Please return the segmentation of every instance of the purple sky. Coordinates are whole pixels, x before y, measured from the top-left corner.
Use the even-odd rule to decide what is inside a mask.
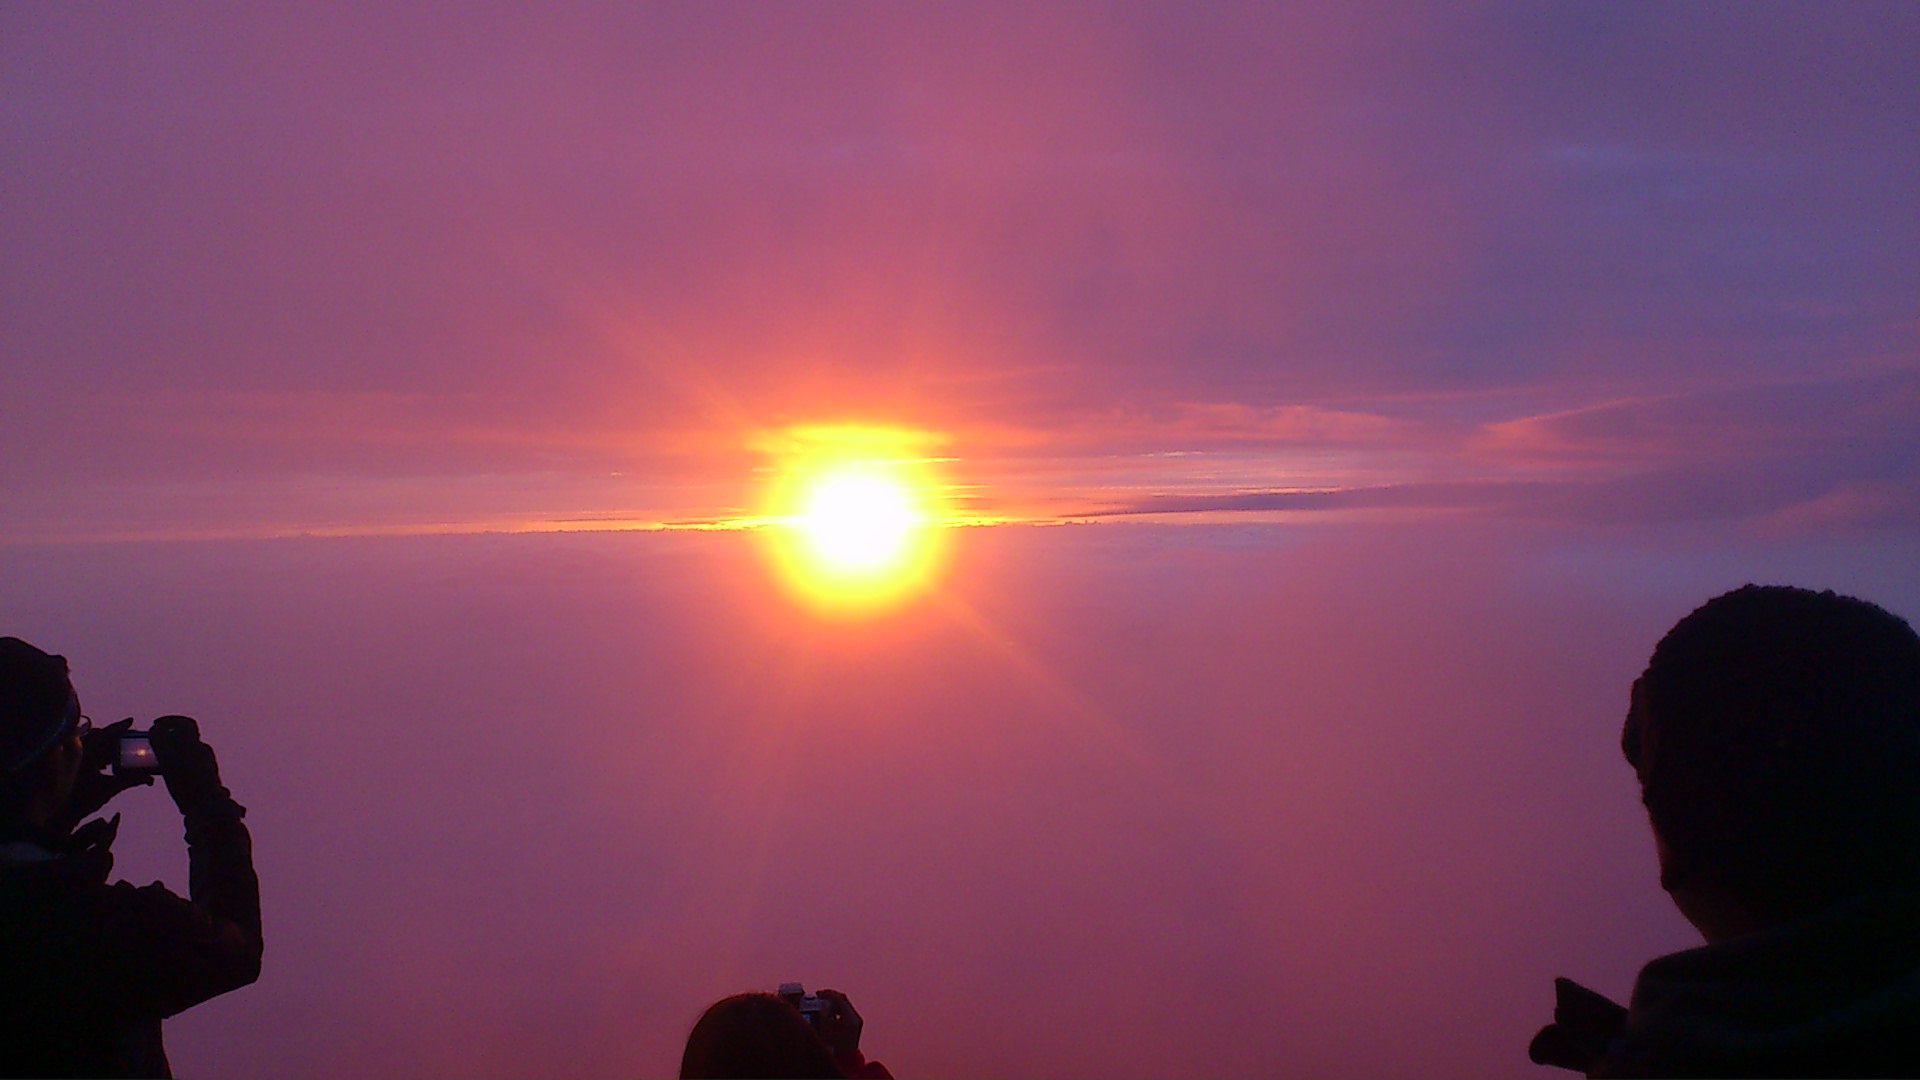
[[[969,5],[10,5],[0,9],[0,343],[9,391],[0,398],[0,629],[69,655],[93,715],[200,714],[258,828],[270,927],[263,982],[173,1025],[182,1073],[666,1073],[699,1009],[719,995],[794,978],[840,985],[868,1014],[870,1047],[902,1073],[1518,1073],[1557,973],[1623,996],[1638,963],[1689,938],[1660,893],[1616,733],[1628,686],[1660,632],[1699,601],[1751,578],[1844,589],[1920,616],[1920,10],[1910,5]],[[944,471],[944,509],[971,520],[931,596],[871,623],[825,624],[785,600],[745,532],[552,530],[729,522],[753,513],[776,447],[835,423],[897,427]],[[185,877],[162,799],[135,793],[121,867],[139,880]]]

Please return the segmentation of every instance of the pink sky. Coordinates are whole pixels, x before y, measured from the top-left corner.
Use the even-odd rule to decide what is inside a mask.
[[[1707,596],[1751,579],[1845,589],[1920,618],[1920,82],[1920,18],[1911,5],[483,5],[10,5],[0,11],[0,341],[9,391],[0,397],[0,629],[69,655],[93,715],[199,714],[256,826],[268,912],[267,974],[170,1027],[182,1074],[663,1074],[697,1012],[717,996],[797,978],[849,991],[869,1018],[869,1047],[903,1074],[1518,1074],[1558,973],[1623,997],[1640,962],[1691,940],[1660,892],[1616,731],[1628,686],[1660,632]],[[794,432],[841,423],[895,427],[943,472],[956,529],[950,565],[929,597],[870,622],[823,623],[786,600],[748,534],[698,531],[752,513]],[[120,869],[183,884],[184,867],[160,797],[131,798]]]
[[[13,7],[5,14],[5,344],[13,369],[0,462],[15,537],[242,535],[726,517],[746,503],[758,433],[846,419],[943,431],[980,512],[1018,519],[1072,517],[1171,495],[1207,501],[1275,490],[1424,485],[1417,503],[1484,507],[1487,484],[1544,483],[1554,515],[1611,514],[1625,485],[1637,516],[1701,516],[1695,490],[1752,489],[1713,516],[1797,515],[1914,524],[1920,251],[1911,9],[1863,4],[1846,9],[1485,5],[1386,12],[1334,4],[1207,8],[949,5],[805,7],[422,5],[348,14],[325,6]]]

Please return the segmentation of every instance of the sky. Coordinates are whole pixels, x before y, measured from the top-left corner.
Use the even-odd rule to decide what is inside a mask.
[[[1700,601],[1751,579],[1841,589],[1920,618],[1920,14],[1910,5],[405,4],[124,6],[0,5],[0,347],[0,629],[66,655],[93,716],[197,714],[255,828],[269,923],[263,980],[168,1025],[181,1074],[666,1075],[698,1011],[721,995],[795,979],[846,990],[868,1018],[867,1047],[903,1075],[1542,1074],[1524,1056],[1563,973],[1623,999],[1641,962],[1696,940],[1664,898],[1617,734],[1628,687],[1660,633]],[[796,463],[851,449],[914,462],[943,555],[926,588],[882,611],[831,619],[795,600],[765,553],[770,495]],[[164,796],[133,792],[118,850],[129,878],[185,883]]]

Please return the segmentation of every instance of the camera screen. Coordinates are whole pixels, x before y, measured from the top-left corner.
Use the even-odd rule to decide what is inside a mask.
[[[119,751],[118,769],[125,771],[155,769],[157,764],[149,738],[145,734],[124,736],[119,742]]]

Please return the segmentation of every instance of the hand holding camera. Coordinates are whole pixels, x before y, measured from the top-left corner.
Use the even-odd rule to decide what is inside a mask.
[[[217,761],[211,748],[200,739],[197,723],[190,717],[171,715],[158,718],[149,732],[136,731],[131,717],[89,732],[82,738],[83,764],[68,800],[67,812],[55,823],[70,831],[81,821],[97,812],[119,793],[134,786],[151,786],[156,775],[163,778],[175,804],[184,813],[213,809],[232,802],[230,794],[220,780]]]
[[[814,994],[807,994],[802,983],[781,983],[777,995],[792,1004],[810,1024],[837,1057],[844,1059],[857,1057],[863,1022],[846,995],[835,990],[823,989]]]
[[[127,739],[141,735],[132,731],[132,717],[89,731],[82,738],[82,765],[69,795],[66,812],[54,823],[69,832],[81,821],[97,812],[122,791],[135,786],[147,786],[153,783],[152,772],[128,770],[121,761]]]
[[[863,1029],[863,1021],[846,995],[838,991],[824,989],[817,992],[817,997],[825,1002],[819,1027],[820,1033],[836,1056],[842,1059],[858,1058],[860,1037]]]
[[[105,806],[115,795],[134,786],[151,786],[156,775],[162,777],[174,802],[183,813],[212,808],[230,800],[230,794],[220,781],[217,761],[211,748],[200,739],[196,720],[186,716],[168,715],[155,720],[150,731],[135,731],[132,717],[88,732],[83,738],[83,763],[62,822],[69,829]]]
[[[177,807],[185,814],[231,801],[231,796],[220,780],[216,758],[211,748],[201,740],[196,721],[187,716],[169,715],[156,719],[150,733],[151,753]]]

